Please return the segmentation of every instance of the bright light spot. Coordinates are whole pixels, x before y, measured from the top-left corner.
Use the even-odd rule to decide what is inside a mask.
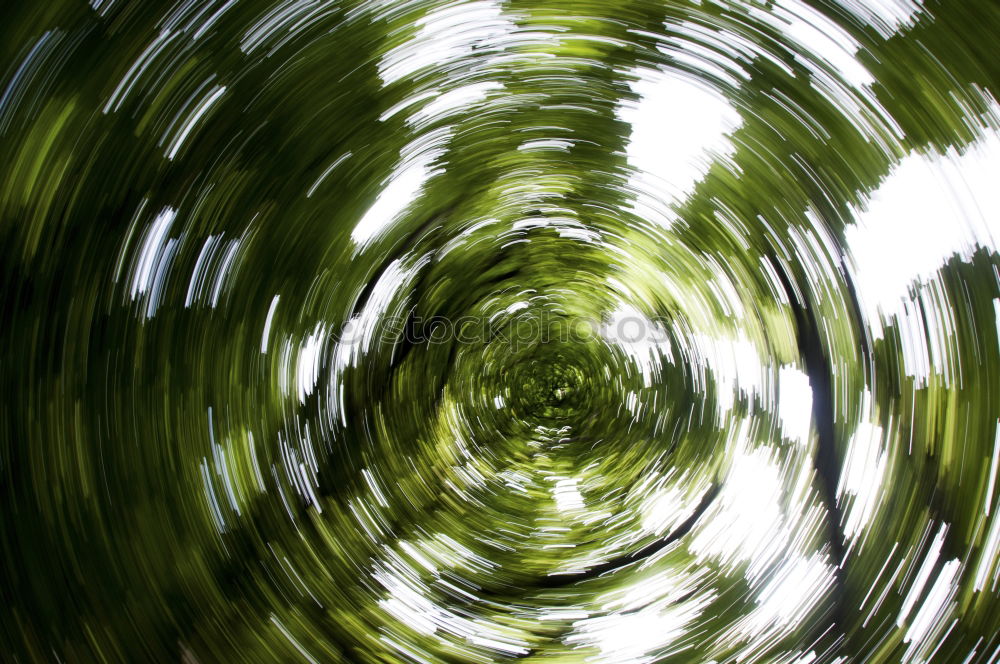
[[[724,564],[734,564],[745,561],[753,564],[748,576],[759,574],[778,558],[787,547],[790,531],[783,518],[781,508],[784,486],[780,469],[767,450],[747,450],[739,440],[731,443],[737,450],[722,488],[711,509],[712,514],[706,515],[691,542],[691,550],[696,556],[716,558]],[[748,434],[745,424],[736,436],[744,439]]]
[[[905,598],[896,622],[897,626],[902,627],[923,593],[924,588],[938,561],[948,530],[947,524],[942,524],[938,530],[929,548],[928,552],[917,573]]]
[[[809,384],[809,376],[792,366],[784,365],[778,372],[778,415],[781,419],[781,429],[785,437],[799,443],[806,443],[809,439],[809,429],[812,425],[812,415],[813,397],[812,388]]]
[[[840,5],[874,28],[884,38],[888,38],[898,31],[912,26],[922,9],[922,0],[845,0]]]
[[[416,111],[407,118],[407,123],[415,127],[420,127],[432,122],[452,115],[457,111],[468,109],[475,104],[483,100],[491,92],[502,89],[502,85],[494,81],[467,85],[437,95],[434,99]]]
[[[357,245],[357,251],[361,251],[386,231],[416,199],[426,183],[437,171],[432,168],[434,161],[444,154],[444,145],[451,132],[450,128],[443,131],[437,131],[417,139],[403,150],[401,163],[389,177],[387,183],[372,205],[359,221],[352,231],[351,237]]]
[[[630,165],[636,170],[629,179],[629,186],[636,194],[635,211],[663,225],[669,226],[671,217],[665,206],[682,200],[693,191],[695,185],[706,173],[715,155],[731,154],[734,149],[727,135],[741,124],[740,115],[719,93],[675,73],[642,68],[634,72],[640,77],[631,87],[640,98],[638,104],[625,104],[619,108],[619,119],[630,124],[633,130],[626,151]]]
[[[732,410],[738,392],[749,396],[760,395],[763,389],[764,375],[763,361],[756,345],[744,336],[730,337],[717,337],[700,334],[692,338],[687,353],[691,363],[703,371],[710,370],[717,388],[716,395],[719,418],[723,418]]]
[[[578,489],[579,479],[575,478],[559,477],[554,477],[555,485],[552,491],[553,497],[556,503],[557,509],[563,512],[569,512],[582,510],[585,506],[582,495]]]
[[[960,155],[951,150],[943,156],[916,154],[907,157],[896,167],[871,198],[866,209],[857,213],[857,223],[846,230],[846,240],[855,268],[855,283],[864,313],[875,337],[882,337],[881,317],[904,316],[909,288],[917,282],[931,280],[940,268],[955,254],[967,260],[979,246],[1000,249],[1000,187],[995,186],[1000,179],[1000,134],[993,132]]]
[[[708,490],[708,486],[692,477],[686,470],[675,479],[670,477],[671,473],[657,482],[641,491],[642,501],[639,507],[642,527],[648,533],[660,536],[672,531],[692,515],[705,494]],[[670,485],[662,487],[668,480]]]
[[[779,20],[773,23],[780,29],[815,60],[824,62],[842,76],[846,82],[856,88],[871,85],[874,81],[872,75],[857,59],[855,55],[861,45],[835,23],[818,11],[796,0],[777,0],[773,12]]]
[[[657,603],[637,611],[626,613],[618,613],[581,620],[573,624],[578,631],[565,639],[568,645],[578,644],[596,646],[602,657],[594,661],[611,664],[645,664],[654,662],[657,658],[650,655],[652,651],[661,649],[685,635],[687,626],[701,614],[705,602],[696,598],[662,607]]]
[[[378,65],[379,74],[386,86],[407,78],[429,67],[441,67],[449,62],[469,57],[473,52],[474,47],[494,47],[500,44],[504,37],[514,32],[516,25],[505,17],[499,3],[485,0],[454,3],[434,9],[417,21],[417,32],[413,38],[390,50]]]
[[[862,534],[872,519],[879,500],[883,495],[882,484],[887,467],[886,453],[882,448],[883,431],[879,426],[866,422],[861,422],[850,439],[838,488],[838,495],[842,498],[849,493],[854,499],[845,506],[843,529],[845,539],[852,540]]]
[[[957,583],[962,571],[962,563],[957,559],[952,559],[944,564],[937,578],[927,594],[902,640],[910,645],[902,661],[914,661],[929,662],[936,647],[947,634],[947,622],[953,611],[955,604],[953,600],[957,591]]]
[[[760,638],[762,633],[773,627],[782,631],[804,623],[810,611],[819,604],[834,582],[834,568],[820,554],[808,557],[796,556],[781,565],[768,580],[757,597],[757,607],[749,616],[744,626],[747,636]]]
[[[630,358],[641,373],[646,387],[653,385],[658,379],[663,362],[674,362],[672,348],[666,331],[659,323],[655,323],[634,307],[625,303],[619,303],[618,307],[610,313],[600,329],[601,336],[609,343],[613,344],[621,350]]]

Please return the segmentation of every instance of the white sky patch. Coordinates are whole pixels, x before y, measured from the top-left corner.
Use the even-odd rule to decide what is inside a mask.
[[[475,661],[483,655],[468,647],[488,648],[495,655],[509,656],[528,654],[528,645],[519,629],[483,619],[473,619],[448,609],[434,601],[432,585],[423,578],[427,571],[436,567],[431,561],[441,544],[458,544],[448,538],[449,541],[419,541],[414,543],[404,542],[400,544],[403,554],[388,548],[384,550],[383,558],[375,563],[371,576],[386,590],[386,596],[379,601],[379,607],[388,615],[423,635],[437,638],[451,646],[470,661]]]
[[[687,343],[686,354],[691,364],[697,366],[701,371],[709,370],[716,383],[716,397],[719,417],[723,418],[732,410],[738,391],[750,397],[762,394],[765,372],[762,358],[756,345],[743,335],[735,337],[716,337],[703,334],[696,334]]]
[[[226,86],[215,86],[197,105],[172,139],[166,151],[166,155],[168,159],[173,160],[176,156],[180,149],[200,120],[209,110],[225,93],[227,89]]]
[[[634,307],[625,303],[619,303],[619,307],[612,311],[599,330],[605,340],[621,349],[634,363],[641,372],[646,387],[652,386],[658,379],[663,362],[674,362],[673,352],[667,333],[659,323],[655,323]]]
[[[338,345],[351,349],[349,355],[342,357],[338,354],[338,368],[342,368],[341,363],[352,364],[360,357],[370,351],[380,324],[386,316],[398,294],[402,292],[423,266],[429,261],[429,257],[425,256],[411,266],[405,266],[402,259],[397,259],[388,265],[373,287],[367,300],[359,313],[353,317],[345,327]]]
[[[911,644],[902,658],[904,662],[916,661],[923,662],[930,662],[936,648],[947,635],[947,622],[951,615],[955,605],[953,600],[957,591],[957,585],[962,569],[962,564],[957,558],[945,563],[913,619],[903,638],[904,643]]]
[[[600,232],[588,227],[573,217],[560,215],[538,216],[525,218],[510,225],[511,231],[516,232],[534,228],[551,228],[562,238],[597,244],[601,243],[602,237]]]
[[[989,519],[989,529],[984,542],[980,550],[976,571],[974,589],[978,592],[988,589],[992,592],[996,592],[1000,573],[998,566],[1000,559],[1000,519],[995,516]],[[1000,431],[997,432],[998,439],[1000,439]]]
[[[896,622],[897,627],[903,627],[906,623],[907,619],[917,604],[939,558],[948,529],[947,524],[941,524],[914,579],[905,598]]]
[[[643,529],[654,534],[659,535],[672,529],[686,517],[688,511],[684,493],[675,487],[667,487],[660,490],[643,503],[641,509]]]
[[[676,24],[671,23],[669,33],[660,49],[674,60],[692,66],[695,70],[716,76],[735,87],[750,79],[749,75],[741,65],[758,57],[768,57],[766,51],[743,35],[732,31],[722,32],[697,22],[689,21],[682,21]]]
[[[668,54],[672,61],[690,67],[701,74],[714,77],[733,87],[739,87],[741,83],[749,80],[749,76],[739,63],[752,60],[753,56],[741,60],[739,56],[721,55],[712,49],[697,42],[676,38],[668,38],[660,50]],[[726,32],[727,37],[734,34],[730,32]]]
[[[419,591],[415,584],[406,582],[405,578],[394,578],[387,575],[383,575],[377,579],[389,590],[390,596],[386,599],[380,601],[380,606],[388,613],[421,634],[432,635],[437,631],[437,623],[442,621],[444,616],[443,611]]]
[[[641,519],[641,526],[646,532],[656,536],[660,536],[672,531],[693,514],[709,487],[706,480],[694,478],[686,471],[674,478],[675,472],[672,468],[666,475],[648,483],[644,481],[633,490],[641,497],[638,509]]]
[[[978,593],[987,587],[987,580],[993,570],[991,591],[995,591],[997,584],[997,572],[995,571],[1000,553],[1000,518],[989,518],[989,531],[980,550],[978,563],[976,569],[975,583],[974,588]],[[988,483],[983,506],[983,515],[988,518],[991,513],[997,477],[998,461],[1000,457],[1000,420],[996,425],[995,439],[988,478]],[[995,300],[994,304],[997,309],[998,327],[1000,329],[1000,301]]]
[[[877,31],[884,38],[888,38],[898,31],[912,26],[922,11],[922,0],[845,0],[838,5],[852,13]]]
[[[602,240],[601,234],[595,230],[577,222],[571,222],[565,223],[558,221],[552,225],[561,238],[568,239],[594,244],[601,244]]]
[[[347,368],[356,364],[361,357],[369,352],[376,338],[380,323],[384,321],[398,295],[430,260],[430,256],[424,256],[409,266],[405,266],[402,259],[397,259],[388,265],[373,287],[368,300],[364,304],[360,312],[346,322],[333,353],[333,375],[327,398],[329,411],[334,420],[339,416],[342,424],[346,426],[346,414],[343,407],[343,386],[342,375]]]
[[[227,527],[218,498],[216,494],[214,483],[211,477],[207,458],[203,456],[203,461],[198,465],[202,476],[203,489],[209,511],[218,532],[222,533],[226,531]]]
[[[844,78],[846,82],[857,88],[870,85],[875,81],[870,73],[855,57],[861,45],[838,25],[818,11],[796,0],[777,0],[772,11],[777,20],[767,20],[799,45],[815,59],[824,61]]]
[[[633,583],[609,593],[599,601],[603,615],[578,621],[573,624],[574,632],[564,641],[569,645],[592,645],[598,647],[602,656],[587,660],[613,664],[624,662],[650,662],[689,647],[690,626],[717,597],[715,590],[706,587],[708,575],[704,568],[690,567],[645,576]],[[653,657],[649,654],[655,651],[659,657]]]
[[[504,311],[504,315],[509,316],[519,311],[527,309],[530,307],[530,303],[527,301],[518,301],[506,307]]]
[[[318,466],[307,429],[306,436],[301,451],[291,445],[279,434],[279,442],[281,458],[281,465],[288,483],[294,488],[304,501],[313,506],[321,514],[323,510],[314,489],[319,486],[318,475]]]
[[[802,623],[824,597],[834,582],[834,568],[820,553],[807,556],[794,555],[780,566],[761,589],[756,600],[757,606],[740,625],[745,635],[756,640],[763,640],[764,633],[773,630],[783,634]]]
[[[997,476],[998,460],[1000,460],[1000,420],[998,420],[996,427],[994,447],[990,460],[990,469],[988,477],[988,483],[984,506],[984,512],[985,516],[989,516],[991,512],[992,501],[996,483]],[[994,305],[999,324],[1000,322],[1000,300],[994,299]],[[997,328],[1000,329],[1000,323]]]
[[[378,66],[378,72],[386,86],[412,76],[426,67],[443,68],[449,62],[467,57],[472,54],[474,46],[490,48],[500,46],[516,29],[515,23],[505,16],[498,1],[478,0],[471,2],[453,2],[433,10],[418,20],[416,33],[411,39],[393,48],[383,57]]]
[[[812,419],[813,395],[808,376],[796,367],[784,365],[779,369],[778,393],[778,413],[781,421],[783,436],[801,444],[808,443]]]
[[[953,149],[944,155],[912,154],[897,166],[870,199],[866,209],[857,212],[857,223],[846,230],[847,245],[855,268],[855,283],[863,311],[875,337],[882,337],[882,319],[905,314],[908,290],[915,282],[930,280],[954,253],[968,260],[979,245],[997,250],[1000,234],[1000,134],[991,132],[960,156]]]
[[[872,90],[873,76],[857,57],[862,45],[837,23],[801,0],[776,0],[770,8],[751,7],[748,12],[754,19],[784,34],[797,61],[809,71],[812,85],[828,99],[834,108],[852,121],[868,140],[874,142],[887,151],[895,150],[904,135],[898,124],[882,106]],[[822,142],[829,138],[825,131],[804,114],[787,96],[777,90],[770,94],[788,110]]]
[[[240,47],[244,53],[250,53],[264,43],[270,37],[278,33],[282,28],[286,27],[311,5],[315,4],[313,0],[291,0],[293,1],[280,3],[269,12],[265,14],[244,34]]]
[[[161,30],[169,32],[180,32],[190,34],[192,41],[196,41],[206,34],[225,13],[235,5],[236,0],[227,0],[224,4],[219,0],[188,0],[188,1],[176,3],[175,8],[166,15],[158,24]]]
[[[606,664],[647,664],[657,660],[650,653],[663,649],[687,634],[688,626],[699,617],[711,599],[711,595],[703,594],[692,597],[685,602],[669,603],[657,601],[636,611],[615,613],[580,620],[574,623],[574,632],[565,638],[566,644],[572,646],[579,645],[597,647],[601,656],[586,660]],[[672,598],[685,593],[676,591],[669,594],[654,591],[647,587],[644,593],[650,601],[658,599],[657,594]]]
[[[422,127],[433,121],[450,116],[461,110],[466,109],[484,100],[489,93],[502,89],[502,85],[496,82],[484,82],[462,86],[437,95],[434,99],[417,110],[406,119],[407,124],[417,128]]]
[[[739,113],[720,94],[676,73],[640,67],[634,73],[640,78],[632,84],[633,91],[639,95],[638,104],[624,103],[618,110],[619,119],[632,125],[633,131],[626,149],[628,160],[635,172],[630,176],[629,187],[636,192],[635,211],[654,221],[669,227],[672,216],[665,206],[683,200],[705,174],[716,155],[729,155],[735,150],[727,136],[742,123]]]
[[[579,489],[579,478],[559,477],[557,476],[552,478],[554,485],[552,489],[552,493],[557,509],[563,512],[571,512],[580,511],[585,508],[583,497]]]
[[[379,122],[385,122],[401,112],[415,105],[433,98],[439,94],[439,90],[433,87],[432,89],[424,90],[404,99],[390,107],[381,114],[379,118]]]
[[[895,317],[900,337],[904,374],[915,378],[918,386],[926,385],[927,378],[933,373],[943,377],[946,386],[950,386],[955,377],[958,362],[956,342],[956,329],[953,306],[941,280],[936,278],[917,286],[913,300],[902,300],[901,311],[897,312]]]
[[[712,278],[705,280],[705,287],[714,299],[716,305],[720,307],[725,317],[741,320],[747,317],[746,309],[740,294],[741,290],[727,270],[720,265],[718,261],[712,258],[706,258],[703,263],[713,274]],[[725,226],[736,238],[743,234],[738,228],[727,223],[729,216],[717,210],[715,216],[719,223]]]
[[[237,497],[238,489],[240,485],[237,481],[234,485],[233,476],[229,468],[225,453],[219,445],[213,445],[213,455],[216,474],[221,480],[225,494],[231,509],[236,516],[240,516],[241,512],[240,507],[240,501]]]
[[[869,422],[861,422],[849,440],[838,488],[838,500],[843,501],[846,496],[854,497],[843,509],[844,519],[842,526],[845,539],[851,542],[865,533],[883,496],[883,483],[887,467],[887,455],[882,446],[883,430],[879,426]]]
[[[691,541],[691,550],[696,556],[714,558],[725,564],[733,564],[744,561],[753,563],[753,569],[748,572],[748,576],[754,576],[774,562],[787,549],[790,532],[783,519],[780,507],[785,486],[780,469],[766,449],[748,451],[737,441],[738,450],[719,494],[710,509],[713,513],[700,520],[701,524]]]
[[[437,172],[433,167],[433,162],[446,152],[444,146],[451,134],[451,127],[425,135],[415,140],[401,152],[401,161],[388,179],[383,189],[352,231],[351,236],[357,246],[356,253],[362,251],[385,232],[417,198],[430,178]]]

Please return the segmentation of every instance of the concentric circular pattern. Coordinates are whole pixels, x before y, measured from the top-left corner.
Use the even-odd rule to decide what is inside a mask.
[[[475,662],[991,664],[1000,660],[1000,57],[1000,4],[988,0],[42,0],[5,3],[0,30],[0,289],[4,324],[0,332],[1,660],[15,662]]]

